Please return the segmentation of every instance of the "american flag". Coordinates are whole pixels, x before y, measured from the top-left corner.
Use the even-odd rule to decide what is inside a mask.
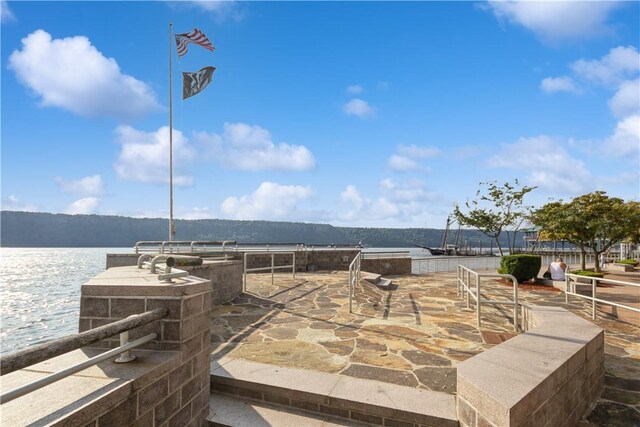
[[[206,36],[199,29],[195,28],[192,32],[188,33],[177,34],[175,35],[177,47],[177,51],[179,56],[184,56],[187,52],[187,45],[190,43],[194,43],[199,45],[206,49],[211,51],[216,50],[212,44]]]

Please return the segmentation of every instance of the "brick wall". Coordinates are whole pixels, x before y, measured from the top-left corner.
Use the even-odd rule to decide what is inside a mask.
[[[113,407],[95,417],[88,425],[97,426],[118,426],[125,425],[148,426],[203,426],[208,411],[210,366],[210,325],[211,291],[209,281],[191,276],[183,279],[175,279],[176,283],[170,284],[157,281],[147,270],[139,270],[134,267],[111,268],[82,286],[80,314],[80,332],[135,314],[161,307],[168,308],[168,315],[163,319],[130,331],[130,339],[134,339],[156,331],[159,340],[146,344],[146,349],[174,351],[179,355],[175,367],[152,378],[142,387],[134,388],[128,397]],[[98,343],[97,347],[113,347],[118,345],[118,337]]]

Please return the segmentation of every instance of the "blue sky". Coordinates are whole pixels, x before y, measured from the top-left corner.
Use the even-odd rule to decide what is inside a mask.
[[[169,21],[177,34],[200,28],[217,48],[213,53],[191,43],[188,54],[179,59],[173,44],[174,206],[176,218],[256,219],[330,223],[335,225],[442,228],[454,205],[474,196],[480,181],[514,181],[538,187],[526,201],[536,206],[597,190],[632,201],[640,199],[640,2],[162,2],[2,2],[1,79],[2,209],[66,213],[88,213],[145,217],[168,217],[168,92]],[[182,102],[181,71],[196,71],[208,64],[217,67],[212,84],[199,94]]]

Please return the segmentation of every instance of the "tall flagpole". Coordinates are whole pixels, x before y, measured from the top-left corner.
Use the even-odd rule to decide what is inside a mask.
[[[169,123],[170,127],[169,142],[169,175],[170,173],[169,182],[169,199],[170,204],[169,211],[169,241],[173,240],[174,229],[173,224],[173,139],[172,116],[172,39],[172,24],[170,21],[169,26],[169,108]]]

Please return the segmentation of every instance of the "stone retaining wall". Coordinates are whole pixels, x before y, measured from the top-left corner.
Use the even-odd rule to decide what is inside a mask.
[[[461,426],[467,427],[484,426],[574,426],[591,404],[599,395],[604,385],[604,330],[559,307],[536,306],[527,308],[524,323],[528,331],[459,364],[457,368],[457,411]]]
[[[145,345],[145,349],[177,351],[175,365],[165,372],[160,371],[154,376],[149,377],[144,387],[134,387],[124,400],[111,407],[91,421],[89,425],[140,425],[159,426],[168,421],[169,426],[203,425],[208,411],[210,366],[209,361],[211,339],[210,332],[211,288],[209,281],[191,276],[174,280],[172,284],[158,281],[157,276],[135,267],[122,267],[106,270],[81,287],[80,332],[135,314],[161,307],[168,308],[168,315],[163,319],[130,331],[130,340],[155,332],[159,339]],[[97,347],[114,347],[118,345],[118,336],[98,343]],[[143,361],[133,361],[131,366]]]
[[[361,260],[361,269],[368,272],[384,275],[404,275],[411,274],[412,270],[412,261],[411,257],[396,257],[392,258],[377,258],[373,259],[369,258],[365,258]]]

